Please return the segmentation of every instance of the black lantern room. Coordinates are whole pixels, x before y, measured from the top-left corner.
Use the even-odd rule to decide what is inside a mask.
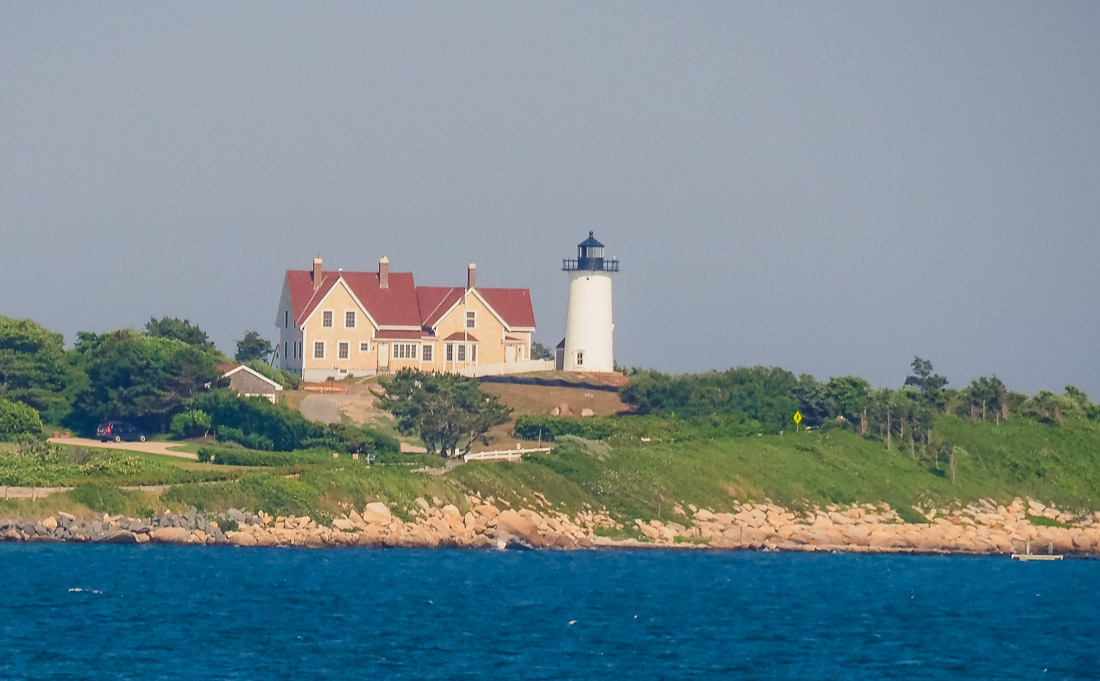
[[[562,271],[596,271],[619,272],[619,262],[615,259],[606,260],[604,256],[604,245],[595,238],[591,230],[587,239],[578,245],[578,259],[563,259]]]

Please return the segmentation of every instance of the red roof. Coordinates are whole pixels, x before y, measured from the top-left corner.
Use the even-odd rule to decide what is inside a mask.
[[[323,272],[321,286],[314,293],[312,271],[288,270],[287,274],[294,318],[301,325],[320,303],[336,283],[342,278],[379,326],[422,326],[412,273],[390,272],[388,279],[388,288],[380,289],[378,274],[374,272]]]
[[[323,272],[321,285],[314,291],[312,271],[303,270],[287,270],[286,275],[290,293],[292,312],[296,323],[300,325],[311,315],[320,303],[341,278],[380,327],[415,327],[429,329],[439,322],[443,315],[461,300],[466,291],[463,287],[416,287],[412,272],[389,272],[387,289],[379,288],[379,276],[377,272]],[[535,319],[528,289],[476,288],[477,292],[509,327],[535,327]]]
[[[458,341],[479,342],[477,338],[471,334],[467,333],[459,332],[455,332],[443,340],[448,341]]]

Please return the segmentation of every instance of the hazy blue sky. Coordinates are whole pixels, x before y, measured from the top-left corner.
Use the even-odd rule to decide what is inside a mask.
[[[274,316],[284,269],[306,268],[319,250],[330,268],[373,269],[382,254],[423,284],[462,284],[467,262],[477,262],[481,285],[531,288],[541,341],[553,345],[563,336],[567,283],[559,263],[591,229],[623,263],[616,285],[616,352],[619,362],[677,372],[763,363],[826,377],[856,372],[878,385],[900,385],[914,353],[929,357],[955,386],[994,372],[1016,390],[1057,389],[1071,382],[1100,398],[1100,364],[1096,360],[1100,179],[1100,2],[720,3],[277,3],[0,3],[0,314],[31,318],[64,333],[142,325],[152,315],[190,317],[228,353],[247,328],[275,337]]]

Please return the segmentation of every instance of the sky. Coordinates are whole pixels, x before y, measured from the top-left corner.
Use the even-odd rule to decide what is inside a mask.
[[[467,263],[477,262],[479,285],[530,288],[541,342],[556,345],[564,333],[568,279],[559,267],[591,230],[622,263],[615,281],[616,362],[678,373],[767,364],[826,378],[857,373],[878,386],[900,387],[915,354],[930,359],[956,388],[981,375],[998,375],[1011,389],[1029,393],[1073,384],[1100,398],[1097,349],[1100,232],[1100,2],[660,2],[294,3],[265,1],[221,3],[1,3],[0,17],[0,314],[33,319],[73,340],[76,332],[143,326],[150,317],[177,316],[198,323],[228,354],[249,328],[275,340],[275,312],[285,269],[308,269],[319,251],[327,269],[373,270],[382,256],[426,285],[463,285]]]

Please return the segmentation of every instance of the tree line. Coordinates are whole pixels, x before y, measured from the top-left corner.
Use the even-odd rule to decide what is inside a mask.
[[[802,425],[811,428],[849,428],[865,436],[883,440],[889,450],[901,444],[912,451],[935,442],[934,418],[937,413],[952,414],[974,421],[1001,423],[1013,418],[1029,418],[1058,425],[1075,420],[1100,420],[1100,407],[1092,403],[1083,391],[1068,385],[1062,395],[1044,390],[1032,396],[1010,391],[998,377],[982,377],[959,389],[948,388],[948,379],[936,373],[931,360],[915,357],[900,389],[875,388],[858,376],[833,377],[822,383],[809,374],[796,375],[787,370],[771,367],[745,367],[687,375],[670,375],[648,370],[632,370],[629,383],[621,389],[621,398],[640,414],[664,414],[690,418],[721,414],[738,414],[759,422],[768,433],[794,428],[793,415],[798,411],[803,417]]]

